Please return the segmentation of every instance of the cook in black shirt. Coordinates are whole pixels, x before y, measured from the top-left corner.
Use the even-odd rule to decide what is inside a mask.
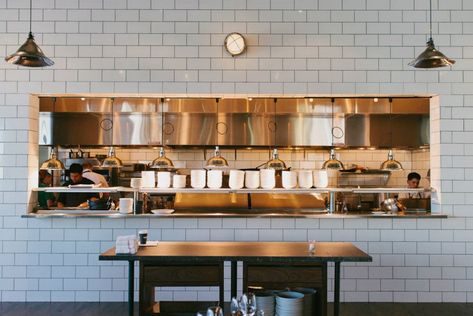
[[[67,207],[72,207],[87,206],[87,200],[91,199],[94,200],[99,198],[98,194],[94,193],[60,193],[57,204],[58,208]],[[69,167],[69,174],[70,180],[63,184],[66,186],[80,184],[94,184],[94,182],[88,179],[82,177],[82,172],[83,170],[82,165],[75,163]]]

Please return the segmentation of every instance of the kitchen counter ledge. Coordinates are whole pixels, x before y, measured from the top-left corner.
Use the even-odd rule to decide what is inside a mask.
[[[322,219],[327,218],[447,218],[447,214],[424,212],[415,212],[391,214],[373,214],[369,212],[351,212],[347,214],[337,213],[330,214],[321,210],[313,211],[298,212],[288,211],[273,211],[275,212],[263,211],[243,212],[241,211],[211,212],[204,210],[182,211],[176,211],[170,214],[154,214],[150,213],[144,214],[121,214],[117,212],[89,211],[64,211],[57,210],[53,211],[40,211],[33,213],[22,215],[23,218],[73,218],[82,217],[95,218],[115,218],[119,219],[128,218],[318,218]]]

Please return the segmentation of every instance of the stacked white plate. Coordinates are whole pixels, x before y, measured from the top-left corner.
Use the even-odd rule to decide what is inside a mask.
[[[303,316],[304,310],[304,294],[298,292],[288,291],[279,292],[276,297],[276,316]]]
[[[274,316],[275,308],[275,303],[274,294],[269,292],[259,292],[255,293],[256,302],[256,306],[257,310],[263,310],[265,316]]]
[[[304,294],[304,316],[309,316],[314,315],[315,296],[317,292],[315,289],[309,288],[297,288],[293,290],[295,291]]]

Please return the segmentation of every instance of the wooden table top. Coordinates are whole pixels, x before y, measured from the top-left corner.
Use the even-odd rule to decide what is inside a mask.
[[[111,248],[99,256],[99,260],[125,260],[158,261],[162,262],[169,261],[187,261],[191,262],[210,261],[225,261],[272,262],[371,262],[373,258],[351,243],[345,242],[317,242],[315,254],[308,253],[308,242],[160,242],[156,247],[140,247],[137,253],[133,255],[125,254],[115,254],[115,248]]]

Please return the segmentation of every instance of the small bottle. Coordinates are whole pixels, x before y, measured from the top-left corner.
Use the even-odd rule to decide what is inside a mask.
[[[315,240],[311,240],[309,241],[308,250],[310,254],[314,254],[316,249],[316,242]]]

